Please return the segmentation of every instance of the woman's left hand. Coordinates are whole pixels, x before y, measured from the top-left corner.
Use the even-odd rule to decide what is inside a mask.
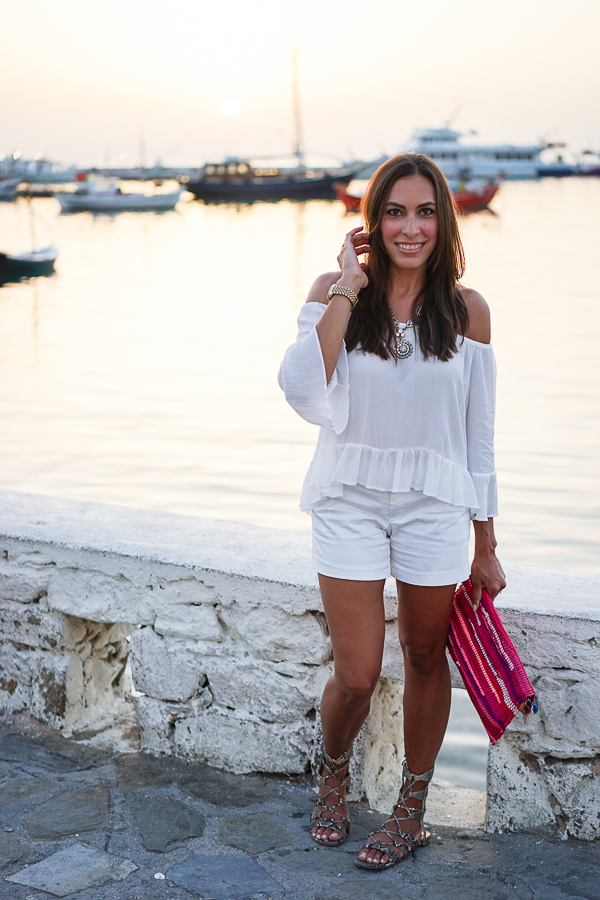
[[[485,587],[493,600],[506,586],[504,571],[493,549],[489,549],[482,553],[475,553],[471,569],[471,576],[473,587],[472,603],[476,609],[481,600],[483,586]]]

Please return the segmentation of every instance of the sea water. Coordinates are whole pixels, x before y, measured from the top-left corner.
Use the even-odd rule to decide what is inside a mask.
[[[317,431],[288,408],[275,378],[284,350],[295,338],[297,313],[316,274],[332,269],[344,234],[361,221],[336,202],[206,206],[196,201],[182,202],[174,212],[60,216],[56,199],[0,204],[0,251],[18,252],[30,249],[32,226],[38,246],[55,243],[60,251],[54,276],[0,288],[0,487],[230,520],[309,533],[310,519],[297,508],[300,487],[314,448]],[[491,304],[494,348],[498,365],[497,454],[500,500],[498,555],[503,562],[593,572],[600,572],[600,367],[597,360],[600,321],[600,178],[506,182],[493,202],[493,212],[466,216],[460,225],[468,264],[464,283],[479,290]],[[455,692],[454,710],[437,775],[480,787],[483,783],[487,739],[463,692]]]

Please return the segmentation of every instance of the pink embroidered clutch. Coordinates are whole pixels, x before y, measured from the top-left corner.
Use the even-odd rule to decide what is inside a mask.
[[[466,689],[480,717],[492,744],[496,743],[517,713],[522,712],[526,718],[538,709],[535,703],[535,692],[526,674],[520,659],[489,594],[484,587],[480,607],[475,611],[471,603],[473,591],[472,583],[470,578],[459,586],[455,594],[447,645],[450,654],[460,672]]]

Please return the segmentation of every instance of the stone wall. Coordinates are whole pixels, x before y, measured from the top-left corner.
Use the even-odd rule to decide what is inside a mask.
[[[151,752],[198,760],[234,771],[304,772],[313,758],[318,735],[318,703],[324,683],[331,672],[331,653],[315,575],[309,569],[309,539],[300,535],[222,522],[7,492],[0,493],[0,705],[13,711],[24,709],[69,734],[85,734],[108,726],[118,715],[129,690],[124,664],[129,654],[143,748]],[[600,694],[599,577],[514,567],[508,569],[509,585],[498,605],[539,695],[540,712],[528,726],[516,721],[488,757],[487,830],[538,830],[584,838],[600,838]],[[386,809],[393,802],[402,755],[402,665],[395,632],[395,605],[391,594],[386,597],[387,636],[382,676],[367,724],[358,739],[353,768],[355,796],[365,795],[374,807]],[[453,667],[454,684],[461,684]]]

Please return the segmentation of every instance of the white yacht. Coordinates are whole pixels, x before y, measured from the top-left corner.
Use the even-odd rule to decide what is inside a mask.
[[[472,178],[481,178],[489,180],[506,179],[530,179],[537,178],[544,174],[545,164],[540,161],[540,153],[546,145],[501,145],[463,144],[458,141],[465,135],[448,127],[417,130],[402,149],[420,152],[433,159],[442,170],[448,179],[462,178],[465,172]]]

